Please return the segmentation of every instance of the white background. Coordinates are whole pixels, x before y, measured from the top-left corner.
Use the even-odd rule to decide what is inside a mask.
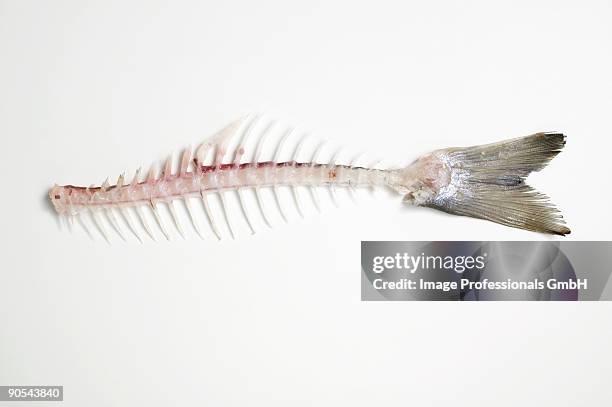
[[[271,231],[257,218],[257,235],[250,236],[230,199],[238,240],[199,240],[187,226],[188,240],[163,241],[140,244],[130,235],[126,244],[115,237],[110,247],[95,233],[92,241],[82,229],[61,229],[45,197],[52,184],[89,185],[160,158],[190,143],[194,144],[243,113],[263,111],[309,129],[341,145],[407,163],[428,150],[456,145],[474,145],[551,129],[568,135],[567,148],[543,172],[531,177],[531,182],[550,195],[566,216],[573,233],[565,239],[590,240],[610,238],[610,149],[612,94],[612,6],[609,1],[417,2],[157,1],[0,1],[0,122],[2,206],[2,265],[0,275],[0,384],[65,385],[65,406],[190,405],[232,406],[341,405],[603,405],[612,404],[609,303],[360,303],[360,240],[542,240],[550,237],[420,208],[404,209],[397,196],[361,194],[357,207],[341,192],[339,210],[322,194],[325,210],[319,216],[305,199],[306,219],[301,220],[288,200],[289,225],[275,213]]]

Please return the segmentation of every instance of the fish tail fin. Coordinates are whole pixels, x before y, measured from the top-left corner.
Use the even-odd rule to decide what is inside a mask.
[[[537,133],[532,135],[485,145],[462,148],[452,148],[435,151],[420,158],[410,166],[395,173],[395,181],[399,180],[405,193],[404,201],[418,205],[430,207],[454,214],[484,219],[508,226],[544,233],[563,235],[570,234],[570,229],[566,226],[561,214],[546,196],[525,183],[526,177],[532,172],[541,170],[561,151],[565,144],[565,136],[560,133]],[[397,191],[397,185],[393,186]]]

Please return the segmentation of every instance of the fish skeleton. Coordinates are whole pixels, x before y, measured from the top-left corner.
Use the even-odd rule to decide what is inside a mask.
[[[270,123],[261,130],[250,160],[244,162],[247,143],[262,116],[249,116],[232,123],[193,149],[188,148],[181,155],[178,171],[174,171],[171,155],[165,162],[161,174],[157,175],[153,166],[143,180],[140,168],[129,183],[122,174],[112,186],[107,180],[99,186],[82,187],[69,185],[55,186],[48,193],[56,212],[72,222],[84,212],[91,214],[94,222],[108,242],[108,233],[99,215],[105,214],[113,229],[125,240],[116,211],[120,211],[129,229],[142,241],[131,212],[135,212],[145,232],[156,240],[142,208],[150,208],[163,235],[170,240],[170,235],[158,211],[159,203],[166,204],[178,232],[184,237],[183,228],[176,213],[175,202],[183,201],[196,233],[203,237],[190,200],[196,197],[201,200],[213,232],[220,239],[221,235],[208,201],[209,194],[218,194],[230,235],[234,236],[226,205],[225,194],[236,190],[247,226],[255,233],[251,216],[244,202],[243,190],[253,188],[264,221],[270,227],[270,221],[260,192],[260,188],[272,188],[281,216],[288,220],[279,199],[278,187],[291,187],[298,212],[303,216],[297,187],[310,187],[315,207],[320,208],[316,187],[328,187],[335,203],[335,188],[345,188],[350,191],[364,187],[379,187],[390,188],[403,196],[403,203],[433,208],[449,213],[488,220],[504,225],[549,234],[565,235],[571,233],[560,213],[546,196],[525,183],[526,176],[541,169],[565,146],[565,135],[556,132],[540,133],[484,145],[440,149],[423,155],[407,166],[400,168],[380,168],[376,165],[356,166],[357,156],[348,164],[337,164],[338,151],[325,163],[318,162],[324,143],[319,144],[307,160],[299,160],[305,137],[296,139],[291,160],[280,159],[286,140],[294,138],[294,128],[284,132],[277,142],[272,160],[262,160],[263,148],[274,122]]]

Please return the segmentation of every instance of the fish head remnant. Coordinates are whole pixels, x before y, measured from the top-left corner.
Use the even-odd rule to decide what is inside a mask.
[[[50,189],[49,193],[49,197],[54,207],[58,214],[63,214],[67,212],[68,207],[68,194],[65,187],[60,186],[56,185]]]
[[[410,165],[406,167],[392,171],[389,178],[389,186],[404,196],[403,201],[410,204],[417,205],[426,205],[435,200],[439,193],[449,185],[451,181],[451,169],[447,164],[442,150],[438,150],[424,155],[420,157]]]

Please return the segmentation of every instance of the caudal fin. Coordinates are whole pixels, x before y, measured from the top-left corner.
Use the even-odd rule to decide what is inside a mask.
[[[413,180],[416,173],[422,180],[428,178],[422,174],[429,172],[429,176],[438,182],[421,194],[415,203],[415,188],[407,188],[410,192],[405,196],[405,200],[423,206],[432,207],[449,213],[484,219],[509,226],[538,232],[562,235],[571,233],[560,213],[545,195],[537,191],[525,183],[525,179],[531,172],[538,171],[547,165],[549,161],[559,153],[565,144],[565,135],[558,133],[539,133],[528,136],[486,145],[438,150],[421,158],[404,171],[414,168],[411,173]],[[437,172],[431,177],[432,167]],[[421,183],[427,187],[427,182]]]

